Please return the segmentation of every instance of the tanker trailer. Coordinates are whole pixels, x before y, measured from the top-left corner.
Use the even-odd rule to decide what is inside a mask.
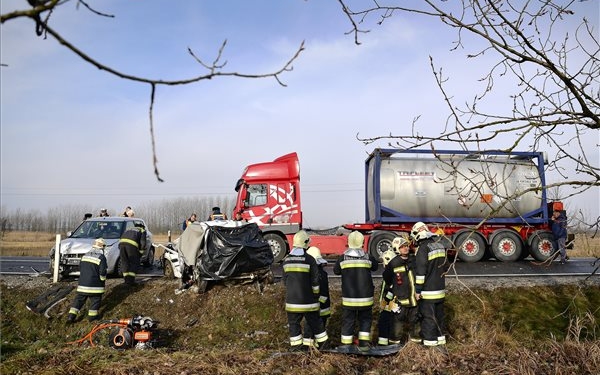
[[[413,224],[419,221],[425,222],[439,234],[443,235],[449,247],[456,249],[460,259],[467,262],[476,262],[487,254],[503,261],[513,261],[530,255],[539,260],[544,260],[553,254],[556,248],[549,226],[549,209],[546,197],[543,152],[515,152],[485,151],[473,152],[458,150],[393,150],[376,149],[366,161],[366,223],[381,224],[383,231],[372,233],[369,249],[374,256],[380,254],[394,234],[410,231]]]

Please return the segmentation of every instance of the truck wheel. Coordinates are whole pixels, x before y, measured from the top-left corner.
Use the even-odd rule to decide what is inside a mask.
[[[455,240],[455,244],[457,249],[459,259],[465,262],[470,263],[476,262],[482,259],[485,254],[485,250],[486,244],[485,240],[479,234],[475,232],[463,232],[458,235]]]
[[[287,253],[287,248],[286,243],[283,238],[276,234],[270,233],[266,233],[263,237],[269,244],[271,248],[274,258],[273,262],[278,263],[284,258]]]
[[[532,257],[538,261],[543,262],[549,258],[557,251],[557,247],[554,240],[552,233],[548,232],[535,232],[531,240],[530,253]]]
[[[397,236],[393,233],[387,232],[379,232],[372,235],[369,240],[368,245],[369,254],[380,263],[384,260],[382,258],[382,254],[388,250],[392,250],[392,245],[393,239]]]
[[[504,230],[494,234],[491,246],[494,257],[499,260],[505,262],[512,262],[518,260],[521,256],[523,245],[520,237],[514,232]]]

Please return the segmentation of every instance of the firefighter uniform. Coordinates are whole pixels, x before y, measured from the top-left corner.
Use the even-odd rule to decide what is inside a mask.
[[[105,244],[104,239],[97,239],[89,252],[82,257],[80,264],[80,274],[78,282],[77,293],[67,316],[67,322],[71,323],[75,321],[81,309],[89,297],[90,303],[88,314],[88,320],[93,321],[99,319],[99,310],[102,298],[105,291],[105,281],[107,277],[107,261],[103,251]]]
[[[324,328],[326,328],[327,319],[331,316],[331,311],[330,307],[331,303],[330,299],[329,288],[328,274],[323,268],[328,262],[324,259],[322,257],[319,249],[315,247],[311,247],[307,250],[307,254],[311,255],[316,261],[319,269],[319,314]],[[310,325],[305,325],[304,330],[304,335],[303,344],[307,346],[314,346],[314,335]]]
[[[446,345],[445,328],[444,303],[445,299],[445,279],[444,274],[447,270],[446,254],[446,250],[439,237],[430,232],[426,227],[420,231],[415,231],[413,226],[413,233],[419,232],[415,237],[418,246],[416,254],[416,270],[415,275],[416,289],[416,293],[420,295],[418,303],[419,312],[421,315],[421,337],[425,346]],[[426,226],[421,223],[416,223],[415,228],[419,224]]]
[[[135,226],[125,231],[120,239],[119,244],[121,268],[124,279],[124,283],[130,285],[135,285],[136,274],[139,268],[141,256],[145,250],[146,246],[146,234],[145,230],[141,224],[136,224]]]
[[[418,333],[416,332],[418,319],[417,301],[415,296],[416,290],[414,271],[416,266],[415,257],[413,254],[397,255],[392,259],[385,268],[382,275],[384,284],[388,287],[384,296],[385,301],[393,301],[398,305],[399,309],[392,314],[391,323],[391,333],[390,337],[394,344],[399,342],[403,333],[405,324],[408,323],[408,329],[407,333],[408,337],[412,341],[420,341]]]
[[[371,272],[377,270],[378,262],[363,251],[362,247],[364,238],[360,232],[352,231],[348,237],[348,248],[335,264],[333,270],[336,275],[341,275],[342,291],[342,316],[341,339],[342,345],[349,345],[353,344],[355,322],[358,321],[358,332],[359,350],[369,350],[371,336],[372,312],[374,300],[374,287]]]

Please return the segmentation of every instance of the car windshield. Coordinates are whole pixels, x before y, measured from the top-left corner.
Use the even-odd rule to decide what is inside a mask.
[[[70,238],[93,238],[116,239],[120,238],[124,227],[125,227],[123,222],[92,221],[89,220],[84,222],[71,234]]]

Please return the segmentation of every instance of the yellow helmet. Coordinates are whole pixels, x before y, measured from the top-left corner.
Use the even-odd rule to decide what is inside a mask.
[[[294,235],[293,240],[293,247],[297,247],[305,249],[308,248],[310,242],[310,238],[307,232],[303,230],[300,230]]]
[[[358,249],[363,248],[364,238],[363,234],[357,231],[353,231],[349,234],[348,239],[348,244],[349,248]]]
[[[310,246],[306,252],[314,258],[317,262],[317,264],[326,264],[328,263],[322,256],[319,248],[314,246]]]

